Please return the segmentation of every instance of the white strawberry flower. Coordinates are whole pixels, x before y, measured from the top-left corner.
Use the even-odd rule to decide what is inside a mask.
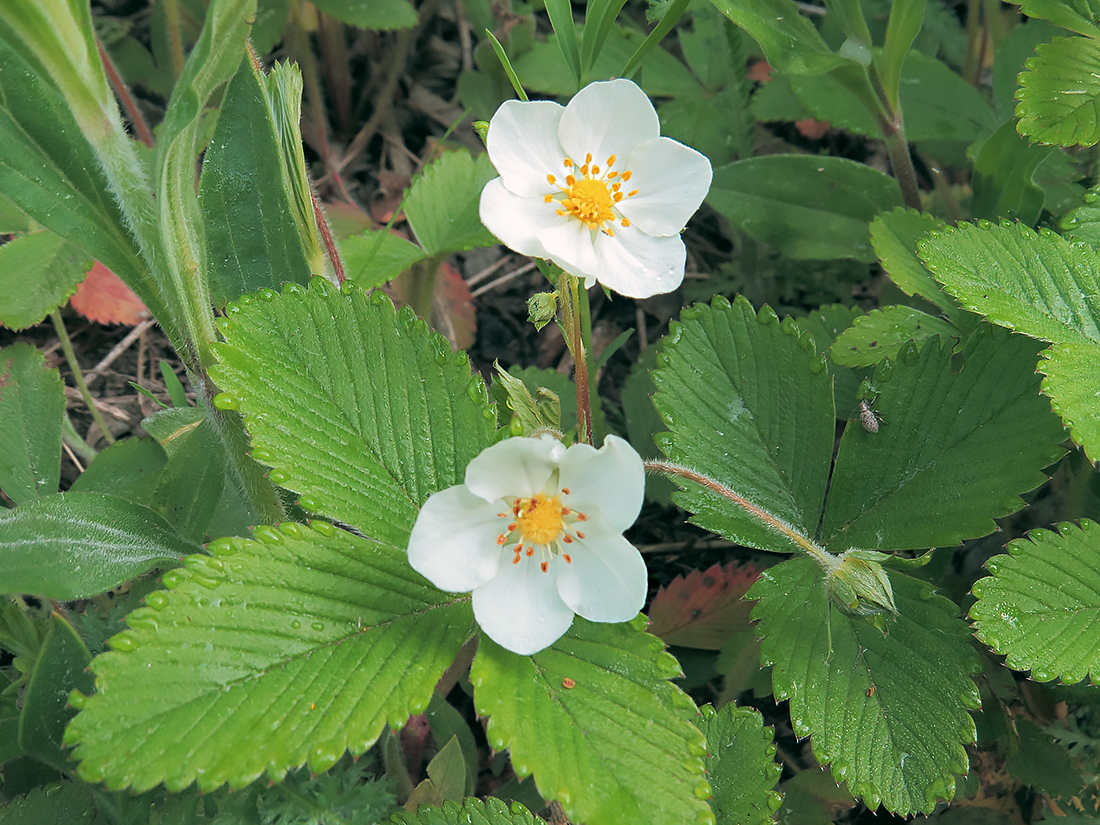
[[[713,172],[706,156],[660,133],[658,117],[646,94],[630,80],[620,79],[587,85],[565,107],[550,101],[507,101],[493,114],[486,140],[489,157],[499,175],[484,187],[480,202],[480,220],[502,243],[522,254],[552,260],[566,272],[584,279],[588,288],[596,281],[626,296],[642,298],[676,289],[684,277],[686,251],[679,234],[708,192]]]
[[[514,437],[487,448],[468,465],[464,483],[434,494],[424,503],[411,534],[408,549],[410,564],[436,586],[450,592],[472,591],[473,612],[483,632],[503,647],[526,656],[550,646],[569,629],[575,613],[593,622],[623,622],[634,618],[643,606],[647,590],[647,570],[640,553],[621,535],[637,518],[644,495],[644,467],[639,454],[621,438],[609,435],[600,451],[585,443],[566,447],[549,435],[538,438]]]

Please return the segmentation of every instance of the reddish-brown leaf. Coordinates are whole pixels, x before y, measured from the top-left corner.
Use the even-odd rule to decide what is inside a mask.
[[[744,594],[759,576],[760,571],[751,566],[722,565],[716,564],[706,571],[693,571],[685,577],[679,577],[657,593],[651,605],[649,615],[650,621],[649,632],[660,637],[667,643],[687,647],[719,651],[732,633],[747,628],[752,604],[743,599]]]
[[[89,320],[103,324],[113,324],[136,325],[149,316],[148,310],[139,298],[110,270],[100,263],[96,261],[84,280],[78,287],[70,302],[74,309]]]

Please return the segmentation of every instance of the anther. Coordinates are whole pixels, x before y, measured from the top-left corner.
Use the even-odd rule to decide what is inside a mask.
[[[577,512],[577,520],[580,521],[585,521],[589,518],[588,517],[585,513],[581,512]]]
[[[570,168],[574,165],[572,160],[569,158],[565,158],[563,162],[563,165],[568,168]]]
[[[634,189],[627,193],[627,197],[631,197],[635,196],[638,192],[639,191],[638,189]]]
[[[622,181],[629,181],[632,176],[632,170],[625,170],[622,175]]]
[[[543,573],[549,572],[548,571],[548,563],[544,561],[540,564],[540,568]]]
[[[513,564],[519,564],[521,560],[520,556],[516,556],[513,560]]]
[[[594,165],[591,169],[591,174],[594,176],[599,175],[599,167]]]
[[[561,489],[561,493],[566,495],[570,494],[571,491],[569,487],[564,487]]]
[[[504,545],[506,542],[506,534],[502,534],[497,537],[496,543],[499,545]]]
[[[571,555],[567,554],[563,554],[563,559],[564,559],[566,563],[571,563],[572,559]]]
[[[534,550],[533,546],[529,546],[526,551],[526,555],[528,556],[532,556],[534,552]]]
[[[568,544],[573,542],[573,537],[567,534],[565,534],[562,538],[563,542]]]
[[[625,218],[623,218],[621,222],[622,225],[625,229],[625,227],[629,227],[631,225],[629,220]]]
[[[548,194],[544,195],[544,202],[547,203],[551,203],[553,200],[553,195],[551,194]]]
[[[507,528],[510,532],[515,530],[517,526],[515,522],[508,524]]]
[[[623,196],[621,192],[616,191],[613,196],[613,201],[617,203],[622,200]],[[550,196],[548,195],[545,197],[550,198]]]
[[[583,539],[585,538],[585,534],[579,530],[575,532],[578,538]]]
[[[568,515],[572,512],[570,508],[564,507],[563,506],[561,511],[563,516],[567,516]]]
[[[607,165],[610,169],[610,167],[614,166],[617,157],[614,153],[607,159]]]
[[[551,174],[547,174],[547,179],[550,184],[553,185],[556,183],[556,178],[555,176]]]
[[[587,153],[586,156],[586,164],[590,164],[592,161],[592,157],[593,157],[591,153]]]

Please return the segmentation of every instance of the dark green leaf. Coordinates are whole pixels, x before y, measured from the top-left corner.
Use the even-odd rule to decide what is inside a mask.
[[[213,136],[205,154],[199,188],[199,200],[205,225],[206,248],[211,294],[216,307],[262,287],[277,288],[288,281],[305,284],[311,275],[302,240],[291,210],[290,197],[283,177],[280,147],[261,78],[247,56],[226,89]]]
[[[57,370],[47,368],[43,357],[32,345],[20,343],[0,350],[0,430],[0,488],[14,503],[19,504],[57,492],[60,472],[61,430],[65,409],[64,388]]]
[[[481,192],[487,182],[497,175],[486,153],[473,158],[465,151],[446,153],[425,169],[412,185],[405,203],[405,213],[418,242],[428,255],[467,250],[495,244],[495,240],[482,225],[479,216],[479,205]]]
[[[0,324],[17,330],[32,326],[42,321],[46,315],[65,303],[83,279],[92,262],[83,251],[50,231],[41,231],[16,238],[0,246]]]
[[[938,799],[952,799],[957,775],[967,772],[968,758],[963,746],[975,740],[975,726],[967,710],[979,707],[979,694],[969,675],[981,666],[969,642],[969,632],[951,601],[935,595],[928,585],[895,572],[890,575],[899,616],[889,621],[886,634],[870,623],[831,609],[818,566],[805,556],[768,568],[749,594],[760,600],[753,614],[759,621],[763,663],[772,666],[775,699],[789,701],[795,735],[812,737],[813,750],[819,762],[832,765],[833,774],[874,809],[881,804],[898,815],[931,811]]]
[[[746,30],[760,45],[769,63],[781,72],[798,75],[812,75],[821,74],[853,61],[832,52],[812,24],[800,15],[797,5],[791,0],[713,0],[715,6],[734,22]]]
[[[559,47],[562,53],[563,58],[573,75],[575,82],[579,85],[581,81],[581,60],[571,4],[568,0],[548,0],[545,4],[547,13]]]
[[[167,459],[165,451],[153,438],[130,438],[118,442],[101,451],[70,487],[70,492],[94,492],[112,495],[136,503],[149,505]]]
[[[1091,146],[1100,141],[1100,42],[1090,38],[1076,37],[1072,38],[1058,38],[1037,48],[1035,56],[1027,61],[1027,70],[1020,75],[1016,111],[1019,133],[1038,142],[1066,146]]]
[[[494,750],[510,749],[513,766],[518,776],[533,775],[542,795],[559,800],[569,818],[593,825],[644,822],[648,825],[675,825],[711,819],[705,802],[695,795],[707,789],[700,784],[706,740],[686,719],[695,703],[665,679],[680,674],[679,665],[659,640],[640,631],[644,617],[631,624],[594,624],[577,617],[570,631],[551,647],[531,656],[517,656],[483,636],[471,672],[478,712],[489,717],[487,736]],[[596,776],[613,777],[613,781],[594,782]]]
[[[427,710],[427,718],[437,747],[443,748],[450,740],[455,739],[459,746],[465,767],[465,791],[459,793],[459,797],[475,793],[478,776],[478,750],[476,741],[470,728],[463,716],[437,691],[433,695]]]
[[[739,161],[716,170],[708,202],[736,228],[756,239],[772,244],[791,258],[853,258],[863,261],[874,261],[868,230],[869,222],[879,213],[901,205],[901,195],[896,181],[880,172],[846,159],[797,155],[773,155]]]
[[[202,417],[198,424],[175,438],[169,459],[160,475],[152,497],[152,507],[163,515],[185,539],[200,543],[207,535],[207,531],[223,492],[226,470],[225,449],[208,418]]]
[[[397,727],[427,707],[434,686],[465,640],[473,620],[467,599],[437,592],[409,568],[404,549],[362,539],[318,521],[311,528],[292,523],[256,529],[261,542],[227,538],[211,544],[212,557],[192,555],[184,568],[165,575],[166,590],[148,595],[145,607],[128,616],[129,629],[111,639],[112,650],[92,662],[98,693],[87,698],[66,734],[66,744],[75,744],[81,777],[117,789],[129,786],[141,792],[162,782],[173,792],[196,782],[207,793],[225,783],[239,788],[265,773],[276,782],[290,769],[307,762],[314,774],[329,769],[347,749],[360,755],[375,741],[386,724]]]
[[[175,566],[181,556],[195,551],[195,546],[185,541],[157,514],[145,507],[99,493],[60,493],[28,503],[0,515],[0,567],[3,592],[30,593],[55,599],[74,599],[94,596],[152,568]]]
[[[319,9],[341,21],[360,28],[379,30],[405,29],[414,26],[417,21],[417,13],[408,0],[318,0],[315,4]]]
[[[892,306],[873,310],[868,314],[855,318],[852,325],[838,336],[830,350],[831,357],[838,364],[850,367],[863,367],[876,365],[887,358],[895,360],[902,346],[909,341],[913,341],[920,347],[928,339],[937,335],[943,336],[945,342],[961,336],[961,332],[948,322],[912,308],[903,306]]]
[[[1004,217],[1017,219],[1028,225],[1034,224],[1039,218],[1045,199],[1045,192],[1034,180],[1037,168],[1053,151],[1052,147],[1034,144],[1021,137],[1016,128],[1016,121],[1010,118],[982,143],[974,163],[972,211],[976,218],[993,219]]]
[[[395,825],[541,825],[542,821],[529,812],[524,806],[518,803],[513,803],[511,808],[498,799],[489,797],[483,800],[468,798],[461,804],[454,802],[445,802],[441,808],[428,806],[423,806],[415,813],[399,811],[386,822]]]
[[[1015,719],[1016,732],[1019,738],[1018,749],[1006,761],[1005,769],[1015,777],[1042,793],[1067,799],[1077,796],[1085,787],[1086,781],[1077,762],[1067,748],[1057,743],[1032,722],[1026,719]]]
[[[405,309],[396,315],[388,298],[378,290],[371,295],[349,284],[342,293],[320,278],[314,280],[308,291],[291,284],[282,295],[244,296],[239,305],[231,305],[221,327],[227,343],[218,347],[219,362],[210,372],[238,404],[253,438],[254,457],[277,468],[272,480],[303,495],[301,506],[350,523],[374,538],[404,546],[420,505],[435,491],[461,482],[468,462],[492,442],[495,418],[480,376],[472,376],[466,353],[452,353],[450,345]]]
[[[652,401],[672,433],[658,436],[658,443],[671,461],[703,472],[809,537],[816,529],[825,492],[834,438],[834,413],[831,386],[822,355],[817,355],[812,341],[789,318],[781,324],[772,309],[764,307],[758,317],[744,297],[731,305],[719,297],[711,306],[699,305],[683,310],[680,324],[674,323],[653,377],[658,392]],[[687,481],[674,499],[694,514],[692,521],[740,544],[784,552],[797,548],[753,516],[711,490]]]
[[[83,825],[102,825],[103,820],[97,817],[93,791],[84,783],[67,782],[36,788],[27,795],[10,800],[0,807],[0,825],[68,825],[79,822]]]
[[[340,240],[339,247],[348,279],[366,290],[383,285],[419,261],[425,259],[426,254],[421,248],[397,235],[383,230],[365,232]]]
[[[764,726],[759,712],[750,708],[741,708],[729,703],[717,711],[709,704],[701,707],[702,721],[699,727],[706,737],[708,746],[706,763],[708,779],[714,792],[710,803],[718,825],[771,825],[782,799],[774,789],[782,769],[774,760],[773,730]]]
[[[883,87],[892,104],[898,100],[900,78],[903,64],[915,39],[921,30],[924,20],[926,0],[899,0],[892,4],[882,51],[876,62],[879,67]]]

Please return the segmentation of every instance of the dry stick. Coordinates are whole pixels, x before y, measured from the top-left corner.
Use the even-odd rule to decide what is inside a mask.
[[[105,440],[110,444],[115,443],[115,439],[110,432],[92,397],[84,380],[83,372],[77,359],[63,321],[58,310],[54,310],[50,317],[61,342],[62,348],[81,397],[87,407],[95,422],[99,425]]]
[[[473,275],[466,280],[467,286],[471,288],[492,275],[508,263],[512,259],[508,256],[502,256],[499,260],[491,264]]]
[[[68,456],[80,473],[83,473],[85,469],[74,452],[66,441],[62,438],[62,446]]]
[[[491,282],[472,291],[470,296],[475,298],[497,287],[531,271],[536,267],[535,263],[531,262],[499,277]]]
[[[84,375],[85,382],[89,383],[99,376],[148,329],[156,323],[155,319],[150,318],[143,321],[132,329],[119,343],[115,345],[99,363],[90,371]]]
[[[103,45],[97,37],[96,42],[101,60],[107,74],[109,81],[127,114],[133,124],[139,138],[147,148],[152,148],[154,144],[153,138],[144,118]]]
[[[393,99],[399,80],[406,68],[409,37],[408,30],[401,30],[396,35],[390,71],[375,97],[376,107],[370,118],[357,133],[349,144],[343,157],[333,162],[333,168],[338,173],[364,150],[371,139],[377,131],[392,104]]]

